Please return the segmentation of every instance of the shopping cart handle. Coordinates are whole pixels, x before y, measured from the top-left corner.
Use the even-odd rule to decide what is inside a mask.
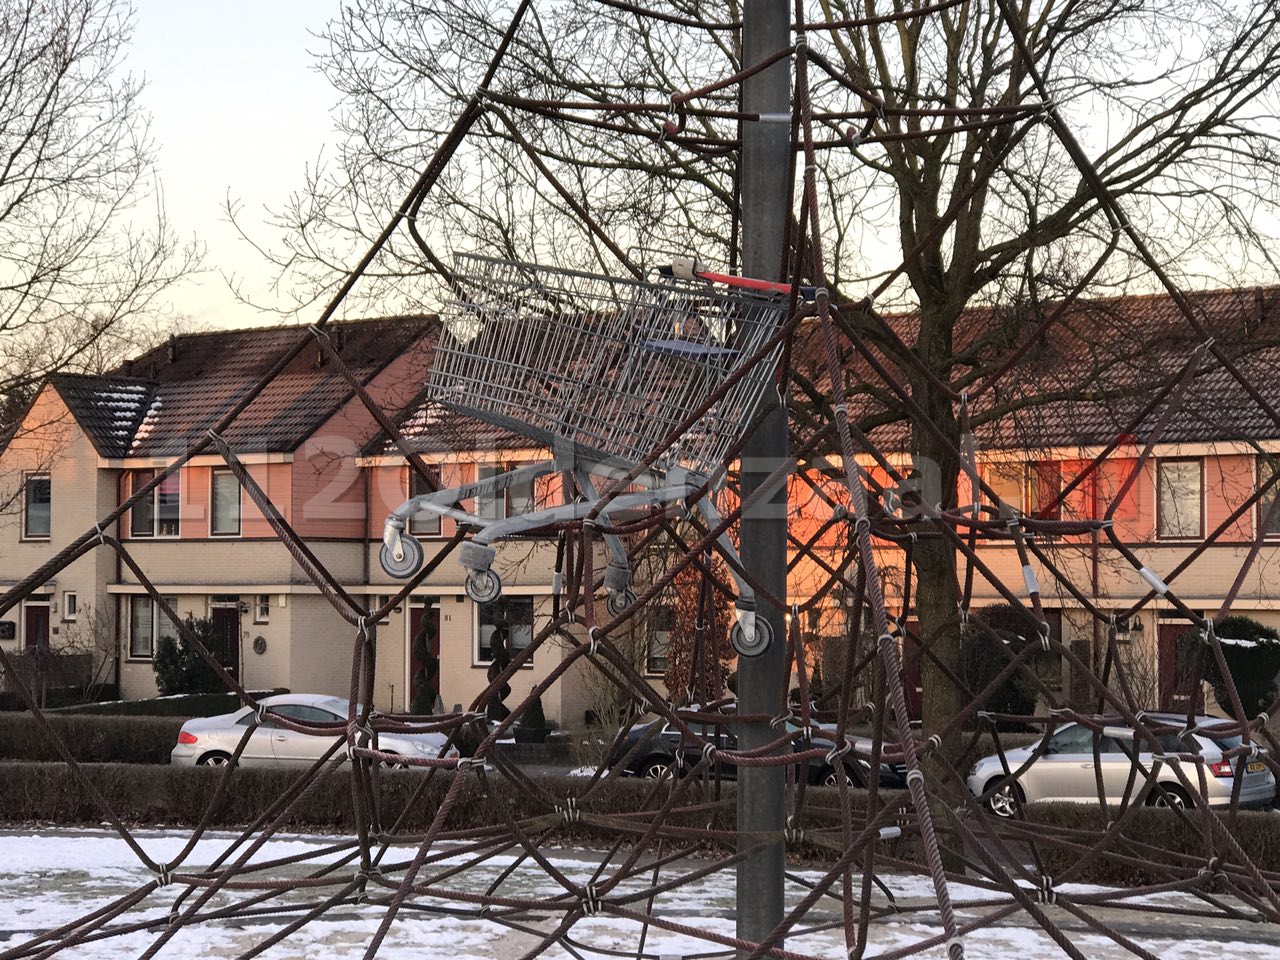
[[[671,265],[664,265],[657,268],[659,274],[666,277],[696,278],[711,283],[717,283],[736,288],[772,293],[789,294],[792,288],[790,284],[763,280],[709,271],[697,260],[683,260]],[[801,285],[798,292],[802,299],[811,300],[815,297],[816,287]]]

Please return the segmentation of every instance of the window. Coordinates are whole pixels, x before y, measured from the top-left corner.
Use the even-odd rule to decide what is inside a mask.
[[[256,595],[254,606],[254,624],[267,624],[270,620],[271,598],[269,594]]]
[[[1094,732],[1085,726],[1080,724],[1074,724],[1055,733],[1050,739],[1046,754],[1078,754],[1093,753]]]
[[[649,616],[649,631],[646,664],[646,671],[650,674],[665,674],[669,665],[669,650],[676,623],[676,611],[674,605],[667,603],[653,607]]]
[[[1016,514],[1022,514],[1024,503],[1024,488],[1026,469],[1023,463],[1005,462],[990,464],[986,470],[985,481],[1000,501],[1005,504]],[[992,505],[999,509],[1000,502]]]
[[[529,479],[509,486],[504,489],[477,497],[477,513],[482,517],[488,519],[501,519],[508,516],[515,516],[532,511],[535,507],[535,479]],[[477,481],[488,480],[522,466],[522,464],[493,465],[480,464],[477,469]]]
[[[486,663],[493,661],[494,634],[500,630],[505,631],[510,656],[530,646],[533,635],[533,599],[529,597],[503,597],[493,603],[480,605],[478,612],[477,662]]]
[[[481,494],[477,496],[476,509],[478,516],[487,519],[500,519],[505,516],[505,498],[502,491]],[[477,481],[481,482],[492,479],[504,471],[501,467],[494,465],[479,465],[477,469]]]
[[[1058,461],[1042,461],[1027,465],[1027,511],[1030,516],[1041,519],[1060,520],[1062,515],[1061,506],[1058,500],[1062,490],[1062,464]]]
[[[164,478],[150,493],[130,509],[130,536],[134,538],[175,537],[179,536],[180,494],[180,473],[174,473]],[[134,470],[127,473],[129,496],[154,480],[155,470]]]
[[[62,619],[67,622],[76,620],[78,616],[78,598],[76,592],[70,591],[64,591],[63,598]]]
[[[241,490],[239,482],[230,471],[217,470],[212,473],[211,492],[211,536],[239,536],[241,531]]]
[[[1202,489],[1203,481],[1201,460],[1157,460],[1157,534],[1158,538],[1181,539],[1197,538],[1202,536]]]
[[[164,614],[147,594],[128,597],[128,613],[129,659],[150,659],[154,656],[155,644],[159,638],[168,637],[176,640],[177,632],[168,616]],[[171,607],[176,607],[177,598],[168,596],[166,600]]]
[[[1280,494],[1280,482],[1258,500],[1258,522],[1263,534],[1267,536],[1280,536],[1280,506],[1272,513],[1272,508]],[[1275,468],[1271,465],[1276,459],[1280,459],[1280,455],[1272,455],[1273,459],[1262,457],[1258,459],[1257,475],[1259,488],[1265,485],[1273,477]],[[1270,513],[1270,523],[1266,522]]]
[[[391,595],[374,595],[371,599],[370,613],[372,613],[382,608],[391,599]],[[378,625],[385,625],[390,623],[390,609],[387,614],[377,621]]]
[[[410,517],[410,533],[418,536],[437,537],[441,535],[441,520],[440,515],[427,511],[422,511]],[[431,484],[427,483],[417,471],[409,468],[409,481],[410,499],[434,492],[440,488],[439,476],[432,470]]]
[[[51,478],[47,475],[31,475],[26,478],[24,485],[24,514],[23,535],[25,539],[48,539],[51,535]]]

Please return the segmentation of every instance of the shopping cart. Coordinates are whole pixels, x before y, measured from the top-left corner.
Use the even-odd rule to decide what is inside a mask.
[[[728,450],[742,435],[770,383],[782,345],[744,373],[693,425],[662,449],[657,449],[773,336],[789,309],[786,285],[711,274],[694,261],[682,261],[644,282],[470,255],[455,257],[455,300],[447,306],[428,381],[428,403],[513,432],[551,450],[552,458],[459,486],[411,498],[389,514],[379,560],[389,576],[408,579],[422,566],[424,549],[406,530],[411,517],[424,513],[450,517],[477,530],[459,549],[468,597],[489,604],[502,593],[493,542],[587,516],[600,499],[601,489],[656,453],[647,471],[601,509],[604,518],[689,499],[700,487],[720,488]],[[502,518],[459,509],[461,501],[490,502],[511,488],[555,472],[574,479],[578,496],[573,501]],[[761,652],[771,639],[767,619],[755,617],[755,593],[731,567],[738,593],[733,645],[747,656]],[[635,600],[625,549],[616,534],[603,536],[610,558],[604,577],[609,611],[615,616]],[[720,522],[709,492],[695,504],[709,528]],[[719,547],[733,555],[733,543],[722,534]]]

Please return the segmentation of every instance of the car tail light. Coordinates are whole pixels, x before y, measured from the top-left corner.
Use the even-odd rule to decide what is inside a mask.
[[[178,739],[178,743],[188,745],[197,743],[198,739],[195,735],[184,730],[179,732]]]
[[[1234,776],[1235,772],[1231,760],[1222,760],[1210,765],[1209,769],[1214,776],[1221,778]]]

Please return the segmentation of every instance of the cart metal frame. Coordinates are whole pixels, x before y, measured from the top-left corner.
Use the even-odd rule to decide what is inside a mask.
[[[639,463],[649,461],[649,469],[598,510],[604,521],[651,507],[684,502],[712,529],[721,522],[711,491],[723,488],[728,450],[739,440],[771,382],[782,344],[752,369],[741,371],[746,359],[760,351],[785,318],[788,302],[779,289],[759,289],[759,281],[742,280],[743,288],[709,283],[688,269],[643,282],[470,255],[455,257],[454,298],[446,310],[428,381],[427,399],[448,410],[512,432],[551,449],[553,457],[481,480],[411,498],[391,512],[385,523],[380,563],[391,577],[409,578],[422,566],[423,547],[407,530],[418,513],[448,517],[477,531],[458,548],[468,596],[477,603],[491,603],[501,595],[502,582],[493,568],[496,541],[531,534],[550,525],[583,520],[601,504],[601,483],[611,486]],[[459,508],[461,501],[486,499],[555,472],[573,479],[574,501],[497,519]],[[728,565],[738,593],[732,641],[741,654],[754,655],[767,647],[771,632],[765,618],[757,618],[755,593],[732,563]],[[624,546],[616,534],[602,534],[610,559],[604,577],[609,612],[616,616],[635,600]],[[691,412],[706,406],[707,412],[673,444],[658,449]],[[717,403],[707,403],[730,375],[741,376]],[[737,558],[733,542],[723,533],[716,542],[726,555]],[[686,502],[705,486],[707,490],[691,506]]]

